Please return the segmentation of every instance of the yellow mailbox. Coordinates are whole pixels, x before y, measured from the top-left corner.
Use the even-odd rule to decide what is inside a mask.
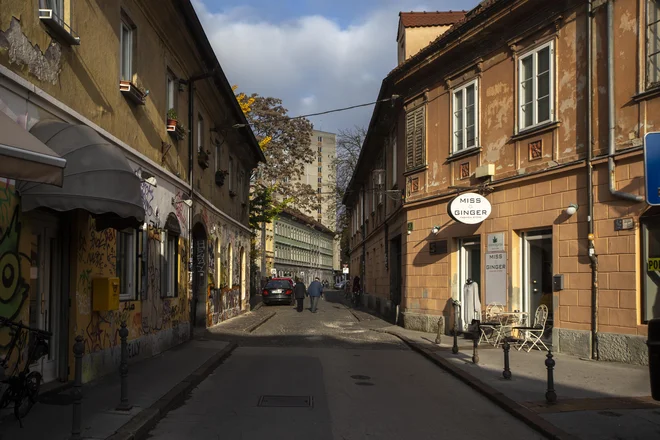
[[[93,293],[93,311],[102,311],[119,310],[120,282],[119,277],[107,277],[105,278],[97,278],[93,279],[92,291]]]

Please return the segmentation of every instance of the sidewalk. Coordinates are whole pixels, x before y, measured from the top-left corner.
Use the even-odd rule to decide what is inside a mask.
[[[514,414],[552,438],[615,439],[647,439],[660,437],[660,403],[650,399],[649,367],[584,360],[572,356],[553,353],[556,364],[554,372],[555,390],[558,396],[555,404],[546,404],[545,393],[547,385],[546,351],[533,350],[529,353],[511,348],[510,355],[511,380],[503,379],[503,350],[482,343],[479,347],[479,365],[472,364],[472,341],[459,338],[459,353],[452,354],[453,338],[443,335],[440,347],[434,343],[436,335],[412,331],[394,325],[374,330],[395,334],[417,351],[484,394]]]

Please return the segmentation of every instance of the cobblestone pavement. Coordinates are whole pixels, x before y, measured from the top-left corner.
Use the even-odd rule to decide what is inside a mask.
[[[300,314],[290,306],[262,307],[256,312],[277,314],[250,333],[236,329],[237,324],[217,326],[205,334],[208,338],[233,339],[240,345],[221,366],[194,390],[185,405],[170,412],[150,433],[151,438],[164,440],[193,438],[199,440],[223,438],[228,439],[393,439],[410,438],[417,439],[460,438],[483,439],[539,439],[540,435],[410,349],[395,336],[370,330],[389,323],[353,311],[342,305],[340,294],[328,293],[326,301],[320,301],[318,313],[312,314],[307,308]]]

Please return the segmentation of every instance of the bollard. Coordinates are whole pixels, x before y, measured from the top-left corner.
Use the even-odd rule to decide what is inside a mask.
[[[507,338],[505,338],[504,341],[503,345],[504,357],[504,366],[503,375],[504,379],[509,380],[511,379],[512,375],[511,370],[510,372],[509,358],[509,354],[510,346],[509,342]]]
[[[480,321],[475,321],[476,327],[475,325],[475,329],[473,333],[473,352],[472,361],[475,365],[479,363],[478,346],[478,345],[480,333]]]
[[[555,363],[550,349],[546,357],[545,364],[547,368],[547,392],[545,393],[546,401],[549,403],[555,403],[557,399],[557,395],[554,389],[554,380],[553,375]]]
[[[120,372],[121,380],[120,405],[115,409],[122,411],[128,411],[132,409],[132,405],[129,404],[128,399],[128,385],[127,381],[128,371],[128,360],[127,339],[128,333],[126,322],[122,320],[121,325],[121,329],[119,330],[119,334],[121,342],[121,349]]]
[[[71,440],[81,440],[81,426],[82,416],[81,411],[82,389],[82,358],[85,350],[83,336],[77,335],[73,346],[73,350],[75,359],[74,370],[74,381],[72,393],[72,423]]]
[[[454,315],[453,336],[453,342],[452,353],[456,355],[459,351],[458,342],[457,344],[458,322],[458,315],[456,310],[458,306],[457,302],[453,302],[454,310]]]
[[[443,319],[441,316],[438,321],[438,327],[436,339],[434,343],[440,345],[441,343],[441,336],[442,328],[441,324],[443,324]]]

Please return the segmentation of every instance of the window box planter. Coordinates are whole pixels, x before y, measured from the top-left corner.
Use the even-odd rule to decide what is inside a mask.
[[[220,170],[215,173],[215,181],[216,185],[220,187],[224,185],[226,174],[227,176],[228,172],[223,170]]]
[[[178,124],[174,125],[170,125],[168,120],[167,131],[170,136],[177,140],[181,140],[185,138],[186,130],[182,125]]]
[[[76,45],[80,45],[80,38],[63,19],[57,15],[53,9],[39,9],[39,18],[44,25],[49,28],[49,29],[57,39],[71,46]]]
[[[121,80],[120,83],[120,90],[123,95],[128,99],[132,101],[138,105],[145,105],[146,101],[146,93],[136,86],[136,85],[129,81]]]
[[[198,163],[202,169],[207,169],[209,166],[210,157],[210,153],[207,151],[202,150],[198,152]]]

